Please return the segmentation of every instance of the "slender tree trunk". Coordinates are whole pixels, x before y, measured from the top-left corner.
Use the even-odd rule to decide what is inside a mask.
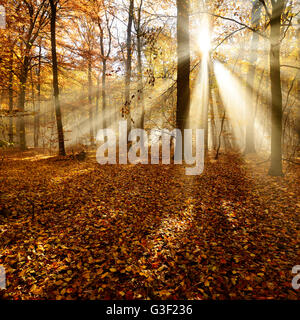
[[[142,59],[142,42],[141,21],[141,11],[143,3],[143,0],[141,0],[138,12],[137,27],[137,59],[138,67],[137,65],[138,71],[138,106],[141,111],[140,121],[139,125],[141,129],[144,129],[145,106],[144,103],[143,84],[143,80]]]
[[[296,128],[298,136],[298,144],[300,147],[300,106],[298,106],[298,108],[296,117]],[[297,76],[296,74],[297,80],[296,84],[297,90],[297,96],[296,94],[297,101],[300,101],[300,73],[298,70]],[[300,28],[298,28],[297,33],[297,42],[298,48],[297,46],[298,55],[297,59],[298,61],[298,65],[300,65],[300,47],[299,49],[300,41]],[[300,17],[298,20],[298,27],[300,24]],[[299,150],[300,152],[300,149]]]
[[[226,111],[224,111],[223,116],[221,122],[220,130],[218,140],[218,145],[215,157],[215,160],[218,160],[219,156],[219,154],[221,146],[221,140],[224,126],[226,115]]]
[[[189,27],[189,0],[177,0],[177,68],[177,99],[176,116],[176,120],[177,128],[181,130],[182,136],[187,125],[190,103],[190,50]],[[184,153],[184,139],[183,137],[182,146],[182,153]],[[176,140],[177,148],[175,149],[179,150],[178,146],[179,140]]]
[[[101,24],[101,20],[99,18],[98,20],[98,24],[100,32],[100,47],[102,59],[102,89],[101,93],[102,97],[102,119],[103,117],[102,124],[103,128],[107,128],[107,117],[108,117],[106,96],[107,91],[106,80],[107,65],[107,61],[110,55],[111,50],[112,36],[111,30],[112,24],[110,24],[110,22],[106,11],[105,10],[106,26],[108,34],[108,42],[107,51],[105,54],[104,41],[104,33],[103,28]]]
[[[14,139],[13,138],[13,48],[11,48],[9,60],[9,69],[10,67],[9,74],[9,84],[8,88],[9,102],[9,112],[10,116],[9,117],[9,143],[11,143],[12,144]]]
[[[54,97],[55,109],[57,129],[59,149],[59,155],[65,156],[64,134],[62,122],[62,118],[59,97],[58,72],[57,60],[56,47],[56,19],[57,1],[53,0],[49,0],[51,8],[51,38],[52,60],[53,82]]]
[[[130,0],[128,16],[127,37],[126,44],[127,56],[126,61],[125,90],[125,108],[127,108],[127,129],[129,133],[131,126],[131,109],[130,111],[131,106],[130,91],[130,87],[132,68],[132,27],[134,11],[134,0]]]
[[[211,111],[213,108],[211,101],[212,101],[212,92],[211,87],[212,89],[212,83],[213,79],[212,78],[211,67],[209,67],[208,71],[208,75],[209,79],[208,80],[208,97],[207,106],[205,112],[205,132],[204,141],[205,153],[207,156],[208,152],[208,144],[209,118],[209,114],[213,113],[213,111]],[[211,124],[211,128],[212,130],[212,126]],[[213,137],[213,132],[212,135]]]
[[[19,97],[18,106],[18,110],[21,114],[18,116],[19,128],[19,133],[20,149],[21,151],[25,151],[27,149],[26,142],[25,122],[24,118],[25,106],[26,85],[27,81],[29,64],[29,57],[26,49],[25,57],[23,63],[21,71],[20,82]]]
[[[95,131],[96,135],[99,129],[99,122],[98,124],[99,118],[99,97],[100,99],[99,88],[100,83],[99,78],[99,74],[97,77],[97,84],[96,97],[95,114]]]
[[[39,144],[40,126],[40,115],[41,95],[41,43],[40,41],[39,48],[38,67],[37,73],[38,78],[37,89],[37,93],[38,97],[36,107],[34,119],[34,147],[37,148],[38,148]]]
[[[108,113],[106,109],[106,76],[107,62],[105,58],[103,58],[102,63],[102,105],[103,123],[103,128],[106,128],[107,126],[107,117]]]
[[[90,132],[90,145],[93,146],[94,144],[94,137],[93,126],[93,122],[92,97],[92,60],[91,55],[89,55],[88,64],[88,92],[89,110],[89,114]]]
[[[34,120],[35,118],[36,106],[34,86],[33,71],[32,67],[31,66],[30,72],[31,88],[31,97],[32,105],[32,109],[34,113]],[[35,125],[35,120],[34,122],[34,135],[36,130]],[[32,137],[35,139],[35,136]],[[35,144],[34,145],[35,147]]]
[[[279,0],[276,2],[272,0],[272,16],[270,20],[270,25],[271,29],[270,40],[271,44],[270,49],[270,69],[271,87],[272,103],[271,107],[272,119],[271,148],[271,166],[269,172],[270,175],[275,176],[283,176],[282,167],[282,93],[280,71],[280,53],[281,17],[284,10],[284,0]]]
[[[254,92],[255,94],[254,87],[254,82],[256,70],[256,64],[258,56],[258,50],[259,36],[256,32],[252,32],[252,36],[250,54],[250,64],[248,69],[247,80],[248,86],[250,93],[249,109],[247,109],[247,115],[246,138],[245,149],[244,153],[246,154],[251,153],[255,153],[255,113],[254,109],[255,101]],[[261,15],[261,1],[257,0],[253,2],[251,22],[253,29],[259,26]]]

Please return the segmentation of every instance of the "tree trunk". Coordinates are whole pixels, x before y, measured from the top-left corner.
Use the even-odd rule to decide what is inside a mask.
[[[94,145],[94,141],[93,122],[93,112],[92,107],[93,109],[92,102],[92,60],[91,55],[89,55],[88,62],[88,92],[89,110],[89,114],[90,132],[90,145],[92,146]]]
[[[106,109],[106,69],[107,67],[106,60],[107,59],[103,58],[102,63],[102,100],[102,105],[103,123],[103,128],[105,129],[107,126],[107,115],[108,113]]]
[[[139,125],[141,129],[144,129],[145,106],[144,104],[143,85],[143,80],[142,59],[142,42],[141,21],[141,11],[143,3],[143,0],[141,0],[140,5],[138,12],[137,27],[137,59],[138,67],[137,65],[138,71],[138,106],[141,111],[140,121]]]
[[[246,138],[245,149],[244,153],[246,154],[251,153],[255,153],[255,118],[254,103],[255,105],[254,98],[254,83],[256,68],[256,64],[258,56],[258,50],[259,36],[256,32],[252,32],[252,36],[250,52],[250,64],[248,69],[247,80],[248,86],[250,93],[249,109],[247,109],[247,115]],[[261,16],[261,1],[257,0],[253,2],[251,22],[252,28],[258,28]]]
[[[38,99],[35,112],[34,121],[34,147],[37,148],[38,148],[39,144],[40,126],[40,115],[41,95],[41,42],[39,45],[38,70],[37,69],[38,74],[38,78],[37,89]]]
[[[99,129],[99,122],[98,124],[99,118],[99,96],[100,98],[99,89],[99,75],[97,75],[97,84],[96,97],[95,114],[95,128],[96,136]]]
[[[184,136],[184,129],[186,128],[188,119],[190,103],[190,50],[189,27],[189,0],[177,0],[177,96],[176,119],[177,129],[180,129],[182,133],[182,136]],[[184,152],[184,137],[182,143],[182,156]],[[176,145],[180,141],[176,140]],[[176,150],[179,150],[178,144]]]
[[[282,167],[282,94],[280,72],[280,44],[281,26],[280,26],[282,14],[284,10],[284,0],[279,0],[276,2],[272,0],[272,15],[270,21],[271,32],[270,37],[271,46],[270,47],[270,68],[271,90],[272,102],[271,107],[272,121],[271,144],[271,166],[268,173],[273,176],[283,176]]]
[[[26,50],[25,56],[21,70],[20,83],[18,107],[18,111],[22,114],[18,116],[19,128],[19,133],[20,149],[21,151],[25,151],[27,147],[26,144],[25,122],[24,120],[25,102],[26,88],[27,76],[28,78],[29,59],[27,49]]]
[[[208,152],[208,143],[209,123],[209,115],[213,113],[212,96],[212,83],[213,79],[212,77],[211,66],[209,66],[208,71],[208,97],[207,106],[205,110],[205,128],[204,126],[205,132],[204,141],[205,153],[207,156]],[[213,135],[215,134],[211,132],[212,140],[214,139]],[[211,125],[211,130],[212,128],[212,124]],[[211,121],[212,122],[212,118]]]
[[[300,148],[300,106],[298,106],[298,109],[296,117],[296,131],[298,135],[298,144]],[[297,80],[296,85],[297,89],[297,93],[296,95],[297,101],[300,101],[300,73],[298,70],[297,76],[296,74]],[[297,47],[298,55],[297,59],[298,61],[298,65],[300,65],[300,47],[299,49],[300,41],[300,28],[298,28],[297,33],[297,39],[298,49]],[[298,27],[300,24],[300,17],[298,20]],[[300,149],[299,150],[300,152]]]
[[[9,102],[9,111],[10,115],[9,120],[9,143],[13,143],[13,101],[13,48],[11,48],[9,60],[9,84],[8,88]]]
[[[59,97],[58,73],[57,59],[56,48],[56,10],[57,2],[54,0],[49,0],[51,8],[51,38],[52,60],[53,82],[54,98],[55,108],[57,128],[58,139],[59,149],[59,155],[65,156],[64,135],[62,121],[61,111]]]
[[[131,127],[131,109],[130,111],[131,106],[130,91],[130,87],[132,68],[132,27],[134,11],[134,0],[130,0],[129,10],[128,14],[127,39],[126,44],[127,54],[126,63],[125,90],[125,108],[127,108],[126,112],[127,120],[127,128],[128,132],[130,131]]]
[[[30,72],[31,88],[31,97],[32,105],[32,109],[34,113],[36,112],[36,106],[34,86],[33,72],[33,68],[31,66]],[[36,131],[35,124],[35,120],[34,123],[34,135],[35,133],[35,129]],[[33,137],[34,139],[35,141],[35,136]],[[34,116],[34,121],[35,119],[35,115]],[[35,147],[35,144],[34,145]]]

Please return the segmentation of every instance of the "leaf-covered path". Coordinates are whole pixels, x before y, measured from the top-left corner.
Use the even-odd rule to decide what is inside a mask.
[[[295,166],[282,178],[267,177],[267,164],[257,165],[257,159],[244,160],[236,155],[222,156],[218,162],[208,161],[201,176],[187,177],[183,167],[155,165],[99,166],[92,156],[85,162],[51,159],[38,160],[34,158],[5,160],[0,167],[0,179],[1,205],[7,207],[8,217],[0,217],[0,262],[7,270],[7,290],[0,291],[0,297],[8,299],[213,299],[259,299],[264,298],[299,299],[299,293],[291,288],[292,266],[300,264],[299,213],[299,168]]]

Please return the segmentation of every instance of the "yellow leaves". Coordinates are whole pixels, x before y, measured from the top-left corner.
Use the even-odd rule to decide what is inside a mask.
[[[127,253],[127,251],[125,247],[121,247],[121,252],[125,254]]]
[[[158,291],[159,296],[164,297],[165,296],[169,296],[172,294],[167,290],[160,290],[162,291]]]
[[[123,291],[119,291],[119,293],[122,297],[125,296],[125,292]]]
[[[57,270],[58,272],[68,269],[68,266],[67,265],[63,265],[57,268]]]
[[[155,280],[150,276],[148,277],[147,278],[147,282],[153,282]]]
[[[275,290],[273,289],[277,286],[275,284],[271,282],[267,282],[267,287],[271,290]]]
[[[257,275],[261,277],[264,277],[264,273],[258,273]]]
[[[82,276],[86,279],[89,280],[90,278],[90,272],[89,271],[85,271]]]
[[[23,269],[19,274],[20,277],[24,277],[25,273],[26,275],[27,269]]]
[[[103,273],[103,269],[101,268],[96,271],[96,275],[101,275]]]
[[[109,272],[105,272],[105,273],[101,275],[101,279],[103,279],[109,275]]]
[[[159,272],[163,270],[165,267],[165,265],[163,265],[156,270],[159,271]]]
[[[204,284],[207,288],[208,287],[210,286],[210,283],[207,279]]]
[[[111,273],[112,271],[113,273],[117,272],[117,269],[115,268],[111,268],[109,269]]]
[[[90,258],[89,256],[88,261],[90,264],[94,263],[94,260],[91,256]]]
[[[65,278],[64,281],[69,282],[73,279],[71,278]]]
[[[130,266],[127,266],[125,270],[128,272],[132,271],[132,266],[128,265]]]
[[[38,286],[34,284],[31,288],[30,291],[32,293],[35,295],[40,295],[43,291],[42,287],[38,287]]]

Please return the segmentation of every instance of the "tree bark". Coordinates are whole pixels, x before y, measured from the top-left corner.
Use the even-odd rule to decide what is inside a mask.
[[[97,84],[96,97],[95,114],[95,129],[96,135],[99,129],[99,122],[98,124],[99,118],[99,100],[100,96],[99,91],[100,80],[99,79],[99,75],[97,75]]]
[[[9,143],[13,144],[13,114],[12,116],[13,110],[13,48],[11,48],[9,60],[9,84],[8,88],[9,102],[9,111],[10,115],[9,120]]]
[[[284,9],[284,1],[280,0],[276,1],[272,0],[272,15],[270,21],[271,32],[270,37],[270,68],[271,90],[272,101],[271,108],[272,127],[271,132],[271,166],[269,170],[269,175],[276,176],[283,176],[282,167],[282,90],[281,86],[280,63],[280,51],[281,19]]]
[[[90,132],[90,145],[93,146],[94,144],[94,139],[93,116],[93,112],[92,107],[93,109],[92,100],[92,59],[91,54],[89,54],[88,61],[88,92],[89,110],[89,114]]]
[[[39,145],[40,125],[40,115],[41,95],[41,41],[39,44],[39,51],[37,76],[38,76],[37,90],[37,94],[38,96],[34,119],[34,146],[36,149]]]
[[[103,123],[103,128],[106,128],[107,126],[107,113],[108,115],[106,108],[106,70],[107,68],[106,59],[103,59],[102,62],[102,105]]]
[[[190,50],[189,27],[189,0],[177,0],[177,98],[176,117],[176,121],[177,129],[180,129],[182,133],[182,136],[184,136],[184,129],[186,128],[188,119],[190,103]],[[184,137],[182,143],[182,157],[184,152]],[[176,140],[177,150],[179,150],[178,146],[179,140]]]
[[[112,24],[113,23],[110,23],[106,10],[105,13],[106,23],[106,27],[108,34],[108,46],[107,51],[105,54],[104,41],[104,30],[102,26],[101,25],[101,21],[102,20],[98,19],[98,25],[100,32],[100,47],[102,62],[102,89],[101,93],[102,99],[102,114],[103,116],[102,127],[105,128],[107,127],[107,120],[108,114],[106,108],[107,110],[107,102],[106,91],[107,93],[106,83],[107,61],[109,57],[111,52],[112,36],[111,30]],[[111,125],[111,118],[110,118],[109,121]]]
[[[296,117],[296,131],[298,135],[298,144],[300,147],[300,107],[299,105]],[[297,92],[296,96],[299,102],[300,100],[300,73],[299,70],[296,76],[297,77],[296,82]],[[298,63],[300,66],[300,47],[299,49],[300,41],[300,28],[298,28],[297,33],[297,46],[298,55],[297,60],[298,58]],[[298,20],[298,25],[300,25],[300,17]],[[300,152],[300,149],[299,150]]]
[[[24,120],[25,102],[26,86],[28,74],[29,64],[30,59],[28,55],[29,53],[27,48],[26,51],[24,59],[21,70],[20,83],[19,93],[18,106],[18,111],[22,114],[18,116],[19,128],[19,134],[20,150],[24,152],[27,148],[26,143],[25,122]]]
[[[49,0],[51,8],[51,40],[52,60],[53,82],[54,97],[55,109],[57,129],[59,149],[59,155],[64,156],[66,155],[65,151],[64,138],[64,134],[62,122],[62,118],[59,97],[58,72],[57,60],[56,45],[56,19],[57,1],[53,0]]]
[[[127,54],[126,61],[125,90],[125,108],[127,108],[127,128],[128,132],[130,131],[131,127],[131,112],[130,108],[131,108],[130,90],[130,86],[132,69],[132,27],[134,12],[134,0],[130,0],[128,15],[127,35],[126,46]]]
[[[142,59],[142,40],[141,19],[141,11],[143,3],[143,0],[140,0],[140,5],[138,10],[137,27],[137,57],[138,67],[137,65],[138,71],[138,106],[141,111],[140,121],[139,125],[141,129],[144,129],[145,106],[144,103],[143,84],[143,80]]]
[[[251,153],[255,153],[255,127],[254,94],[254,82],[256,70],[256,64],[258,56],[258,48],[259,36],[256,32],[252,32],[252,37],[250,51],[250,64],[248,69],[247,80],[248,86],[250,93],[249,109],[247,109],[246,141],[245,145],[245,149],[244,153],[247,154]],[[257,0],[253,2],[251,22],[252,28],[257,28],[259,25],[261,14],[261,1]]]

